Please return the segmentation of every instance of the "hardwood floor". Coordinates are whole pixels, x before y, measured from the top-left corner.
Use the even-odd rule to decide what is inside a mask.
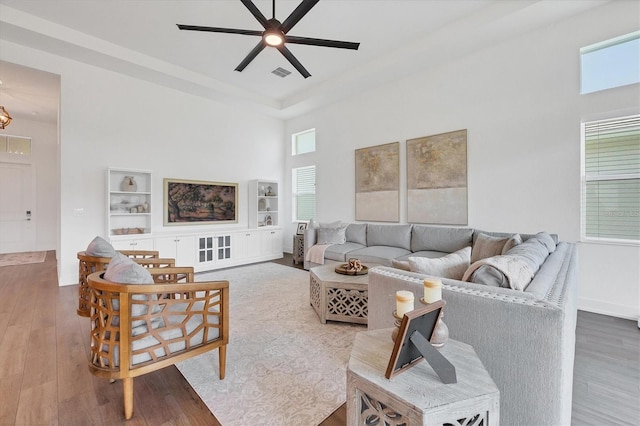
[[[125,424],[122,409],[122,387],[120,382],[110,384],[106,379],[98,379],[88,372],[87,363],[89,323],[87,319],[76,315],[77,301],[77,286],[57,287],[55,256],[50,251],[44,263],[0,268],[0,425],[28,425],[43,424],[58,425],[106,425]],[[579,311],[578,316],[573,406],[573,425],[640,425],[640,333],[636,322]],[[174,366],[135,378],[134,393],[134,416],[127,425],[220,425]],[[346,411],[344,405],[321,424],[325,426],[343,426],[346,422]],[[292,264],[291,254],[277,263],[302,268]]]

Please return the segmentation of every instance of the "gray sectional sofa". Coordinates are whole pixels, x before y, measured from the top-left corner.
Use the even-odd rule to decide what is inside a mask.
[[[497,257],[523,260],[518,264],[534,276],[520,291],[507,287],[505,277],[490,264],[482,266],[478,274],[467,277],[471,282],[443,277],[444,320],[448,327],[451,338],[472,345],[500,390],[501,425],[570,425],[577,308],[577,249],[574,244],[558,241],[556,236],[551,236],[552,241],[539,235],[519,235],[524,242],[506,252],[512,255]],[[392,261],[412,257],[440,258],[468,246],[478,248],[483,235],[507,238],[513,234],[489,232],[471,229],[417,225],[391,225],[357,224],[349,233],[350,224],[347,228],[345,243],[326,247],[325,262],[342,262],[354,256],[366,263],[385,265],[370,269],[368,295],[368,329],[392,328],[395,291],[401,290],[413,291],[417,301],[422,296],[425,274],[390,267]],[[305,233],[305,247],[318,236],[318,229]],[[366,240],[352,241],[362,236],[362,228],[366,229]],[[314,265],[305,261],[306,268]]]

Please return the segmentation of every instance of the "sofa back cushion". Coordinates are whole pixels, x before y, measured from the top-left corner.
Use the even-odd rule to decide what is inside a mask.
[[[432,276],[460,280],[470,265],[471,247],[467,247],[439,258],[409,257],[408,259],[410,271],[417,272]]]
[[[367,244],[367,223],[358,224],[352,223],[347,225],[346,232],[346,241],[355,243],[360,244],[366,246]]]
[[[466,228],[459,228],[439,227],[420,225],[413,225],[411,239],[411,252],[426,251],[437,251],[451,253],[471,245],[474,230]]]
[[[328,244],[342,244],[346,242],[346,226],[332,227],[322,227],[322,226],[317,229],[317,244],[323,245]]]
[[[368,224],[367,229],[367,246],[386,246],[403,248],[407,250],[411,250],[411,233],[412,225],[408,224],[404,225],[388,225]]]

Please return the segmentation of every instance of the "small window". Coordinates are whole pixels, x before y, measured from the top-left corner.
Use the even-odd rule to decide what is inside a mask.
[[[582,210],[583,220],[583,237],[589,239],[626,241],[627,242],[640,242],[640,115],[583,123],[584,154]]]
[[[315,129],[311,129],[303,132],[297,133],[292,136],[292,155],[298,155],[316,151]]]
[[[0,135],[0,153],[5,153],[21,155],[31,155],[31,138],[21,137],[18,136]]]
[[[298,221],[307,221],[315,217],[316,213],[315,175],[316,171],[315,165],[306,167],[294,168],[292,171],[293,205],[293,217]]]
[[[581,94],[585,94],[640,82],[640,31],[629,34],[589,46],[580,49],[581,61]]]

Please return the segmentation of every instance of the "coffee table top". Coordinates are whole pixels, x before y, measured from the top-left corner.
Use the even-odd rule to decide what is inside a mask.
[[[342,263],[333,263],[314,267],[310,269],[310,273],[316,276],[320,281],[325,282],[354,283],[368,284],[368,274],[362,275],[349,275],[336,273],[334,269]],[[375,266],[380,266],[376,264],[366,264],[369,270]]]

